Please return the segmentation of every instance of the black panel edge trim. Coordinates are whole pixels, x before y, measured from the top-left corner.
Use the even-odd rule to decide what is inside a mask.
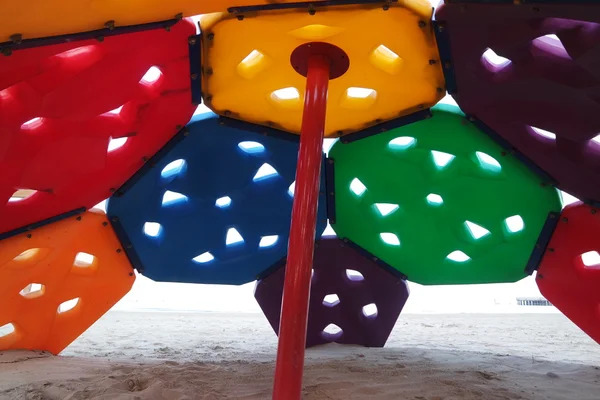
[[[592,200],[588,200],[583,202],[595,208],[600,208],[600,201]]]
[[[321,241],[326,240],[336,240],[340,242],[340,245],[347,245],[356,251],[364,257],[371,260],[388,273],[397,278],[405,281],[408,279],[406,275],[394,268],[390,265],[378,258],[355,243],[346,238],[333,237],[331,238],[320,238],[315,241],[315,251]],[[264,279],[276,272],[281,268],[286,268],[287,254],[256,277],[257,281]]]
[[[279,270],[281,268],[285,268],[286,263],[287,259],[287,255],[286,255],[259,274],[256,276],[256,280],[259,281],[264,279],[268,277]]]
[[[451,49],[450,39],[447,31],[447,27],[445,21],[432,21],[432,23],[442,66],[447,92],[451,94],[455,94],[458,92],[457,83],[455,76],[455,72]]]
[[[335,191],[335,162],[333,158],[325,158],[326,191],[326,195],[327,217],[331,225],[336,223],[336,214]]]
[[[236,6],[228,8],[227,11],[231,14],[241,14],[251,12],[270,11],[288,9],[304,9],[313,10],[320,8],[334,6],[361,5],[367,5],[371,4],[375,5],[380,4],[383,6],[393,3],[397,3],[398,0],[323,0],[325,1],[305,2],[274,3],[246,6]]]
[[[300,142],[300,135],[293,134],[288,132],[277,129],[253,123],[247,122],[224,116],[219,117],[219,123],[226,126],[236,129],[252,132],[260,134],[264,136],[273,137],[294,142]]]
[[[341,241],[358,252],[363,256],[368,259],[376,263],[381,268],[397,278],[404,280],[408,280],[407,276],[390,265],[363,248],[357,244],[346,238],[340,238]]]
[[[528,275],[532,275],[539,267],[549,242],[559,221],[560,213],[556,212],[550,212],[543,226],[534,248],[526,266],[525,271]]]
[[[142,24],[110,28],[108,27],[96,30],[78,33],[61,35],[39,38],[10,41],[0,43],[0,52],[8,56],[12,51],[52,45],[94,39],[101,41],[106,37],[139,32],[156,29],[169,29],[182,19],[175,18],[167,20]]]
[[[530,5],[536,4],[553,5],[563,5],[567,6],[584,4],[599,5],[598,0],[520,0],[518,3],[514,0],[444,0],[448,4],[479,4],[483,5],[488,4],[502,4],[520,6],[529,4]]]
[[[82,208],[75,209],[53,217],[48,218],[44,220],[19,228],[0,234],[0,240],[3,240],[13,236],[32,231],[36,229],[50,224],[82,213],[86,211],[86,207],[80,207]]]
[[[122,246],[122,250],[126,252],[125,253],[134,269],[138,271],[141,274],[143,274],[144,268],[140,258],[137,253],[133,247],[131,242],[125,230],[122,226],[117,216],[107,216],[115,233]]]
[[[377,134],[382,133],[426,119],[431,118],[432,114],[430,109],[425,109],[405,116],[381,123],[371,127],[343,136],[340,140],[342,144],[346,144],[372,136]]]
[[[202,104],[202,78],[201,69],[202,63],[201,44],[202,34],[189,36],[188,41],[189,52],[190,74],[191,100],[193,104],[198,105]]]
[[[515,148],[507,141],[475,116],[467,115],[467,119],[482,131],[496,143],[508,152],[508,153],[513,155],[530,169],[534,173],[540,177],[543,182],[548,185],[557,186],[558,182],[526,156]]]
[[[151,157],[149,158],[141,168],[118,189],[112,197],[120,197],[123,195],[155,166],[159,160],[160,160],[175,146],[189,135],[189,131],[187,126],[178,131],[161,149],[160,149]]]

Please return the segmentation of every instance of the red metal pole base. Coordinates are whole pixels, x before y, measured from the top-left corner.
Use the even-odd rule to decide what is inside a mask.
[[[308,57],[308,65],[306,89],[296,176],[295,194],[293,205],[283,299],[279,332],[279,340],[274,383],[273,400],[299,400],[301,396],[308,311],[319,190],[323,140],[326,115],[326,105],[331,62],[328,56],[315,54]]]

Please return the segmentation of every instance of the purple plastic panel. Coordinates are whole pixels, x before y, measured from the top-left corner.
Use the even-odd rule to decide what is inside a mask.
[[[573,5],[566,1],[564,5],[538,4],[534,5],[492,4],[446,4],[439,7],[435,15],[444,33],[448,33],[458,93],[453,95],[464,112],[485,124],[557,181],[559,188],[587,201],[600,201],[600,5]]]
[[[406,281],[397,278],[363,255],[337,238],[318,240],[313,265],[314,271],[311,286],[306,346],[310,347],[331,342],[362,345],[369,347],[383,347],[396,322],[409,294]],[[267,277],[258,281],[255,290],[255,297],[273,329],[278,334],[285,268],[280,268]],[[331,332],[330,328],[342,329],[338,332]]]

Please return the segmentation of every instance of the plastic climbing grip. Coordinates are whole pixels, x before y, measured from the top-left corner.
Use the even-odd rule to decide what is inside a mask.
[[[447,2],[436,10],[437,24],[449,40],[458,91],[454,97],[463,111],[484,123],[553,178],[559,188],[574,195],[582,200],[600,202],[600,118],[600,75],[598,66],[600,62],[600,3],[548,2],[541,7],[522,7],[518,1],[507,4],[459,4]]]
[[[433,117],[413,124],[351,143],[336,142],[329,153],[334,165],[335,187],[335,221],[332,225],[339,237],[347,238],[406,275],[409,280],[423,284],[453,284],[507,282],[517,281],[525,276],[524,271],[549,212],[561,209],[558,193],[554,188],[542,186],[538,178],[523,164],[501,148],[466,119],[456,106],[439,105],[432,109]]]
[[[108,213],[135,267],[146,276],[157,281],[222,284],[241,284],[250,282],[285,257],[288,243],[298,149],[299,145],[297,136],[247,124],[221,119],[211,113],[195,116],[187,127],[159,154],[108,202]],[[323,173],[317,225],[318,236],[325,229],[327,217]]]
[[[600,344],[600,244],[598,240],[600,233],[600,213],[598,209],[581,203],[573,203],[563,209],[559,222],[553,234],[538,270],[536,277],[536,282],[543,296],[547,299],[594,340]]]
[[[188,36],[195,34],[194,24],[184,19],[167,31],[163,29],[106,37],[104,41],[88,40],[15,51],[10,57],[2,57],[0,64],[0,190],[0,234],[83,207],[89,208],[107,198],[188,122],[195,108],[191,103],[189,76]]]
[[[335,46],[344,51],[349,59],[350,67],[347,72],[329,83],[325,135],[331,137],[344,135],[416,112],[434,105],[446,92],[436,44],[430,21],[432,10],[428,1],[391,2],[386,8],[380,4],[336,5],[320,8],[313,16],[304,9],[250,13],[241,20],[230,14],[204,16],[201,20],[203,35],[203,60],[204,64],[203,87],[205,103],[216,113],[258,124],[273,126],[299,135],[306,79],[295,70],[290,59],[293,52],[298,46],[312,42],[324,42]]]
[[[0,331],[0,350],[15,349],[43,350],[58,354],[106,312],[130,290],[135,279],[132,267],[104,213],[94,210],[0,241]]]

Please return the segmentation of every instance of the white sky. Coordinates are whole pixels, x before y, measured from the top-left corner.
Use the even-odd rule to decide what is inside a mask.
[[[133,290],[114,307],[120,310],[141,310],[158,309],[188,311],[234,312],[261,312],[253,296],[255,283],[238,286],[204,285],[153,282],[148,278],[138,275]],[[514,304],[516,297],[536,297],[540,295],[532,276],[513,284],[470,285],[460,286],[424,286],[410,283],[411,294],[404,311],[413,313],[430,312],[446,313],[461,312],[495,312],[511,308],[507,305]]]

